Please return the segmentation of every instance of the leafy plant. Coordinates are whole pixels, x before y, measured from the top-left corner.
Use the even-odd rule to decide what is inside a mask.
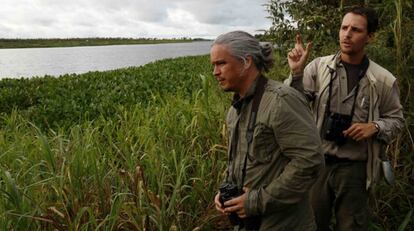
[[[414,47],[412,43],[414,39],[414,14],[412,1],[405,0],[369,1],[333,1],[327,0],[319,1],[311,0],[307,1],[303,0],[281,1],[271,0],[266,6],[272,21],[272,26],[266,33],[267,38],[272,39],[281,49],[281,56],[286,56],[287,50],[293,47],[295,33],[301,33],[306,41],[312,41],[315,45],[312,53],[313,57],[322,56],[334,53],[338,50],[338,32],[341,18],[346,10],[356,5],[368,5],[376,9],[380,18],[380,26],[374,43],[368,46],[368,56],[375,61],[389,70],[396,75],[401,92],[401,101],[403,105],[406,122],[405,130],[388,149],[388,153],[393,162],[400,184],[392,187],[385,185],[380,185],[376,191],[377,196],[374,202],[374,216],[372,230],[394,230],[397,226],[402,230],[412,230],[413,224],[409,222],[414,206],[414,200],[412,196],[414,191],[413,182],[414,162],[412,156],[414,150],[413,129],[413,113],[414,99],[412,87],[412,74],[414,70]]]

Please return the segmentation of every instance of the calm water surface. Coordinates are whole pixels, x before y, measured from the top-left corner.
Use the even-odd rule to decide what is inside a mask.
[[[205,41],[201,42],[140,45],[124,45],[102,46],[80,47],[50,48],[35,48],[13,49],[0,49],[0,79],[5,78],[13,78],[39,76],[50,75],[57,76],[69,73],[82,73],[90,71],[101,71],[141,65],[160,59],[184,56],[208,54],[210,49],[211,41]]]

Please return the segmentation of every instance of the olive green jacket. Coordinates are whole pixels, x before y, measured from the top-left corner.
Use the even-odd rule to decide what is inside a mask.
[[[261,230],[314,230],[316,227],[311,207],[309,203],[309,191],[324,166],[324,160],[320,148],[320,139],[310,109],[304,96],[299,93],[294,89],[276,81],[269,80],[265,87],[264,93],[259,106],[252,140],[246,165],[246,178],[243,186],[249,188],[247,200],[244,205],[247,216],[260,216],[262,220]],[[229,135],[229,161],[227,181],[241,186],[242,172],[248,145],[246,137],[246,133],[253,100],[248,100],[255,92],[256,81],[248,92],[245,98],[232,106],[229,110],[227,117],[227,124]],[[236,135],[236,129],[238,129],[238,135]]]
[[[368,68],[364,77],[368,79],[368,86],[360,93],[367,95],[369,99],[368,109],[367,122],[376,122],[379,126],[379,133],[368,140],[368,148],[367,175],[366,188],[368,189],[376,184],[382,175],[381,162],[386,158],[385,151],[385,146],[393,141],[401,130],[404,124],[404,120],[399,95],[396,79],[391,73],[370,59]],[[290,76],[284,83],[290,85],[306,95],[310,101],[315,121],[319,130],[321,129],[324,118],[324,114],[328,97],[328,88],[330,80],[331,72],[336,76],[346,76],[344,68],[341,68],[340,59],[340,53],[336,53],[338,54],[317,58],[307,65],[302,76]]]

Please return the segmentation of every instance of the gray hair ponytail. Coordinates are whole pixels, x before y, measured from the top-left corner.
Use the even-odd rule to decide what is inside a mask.
[[[234,31],[223,34],[216,38],[212,45],[219,44],[228,46],[232,55],[244,61],[245,62],[247,56],[251,56],[255,65],[260,72],[264,71],[265,72],[269,71],[272,66],[274,62],[273,55],[273,45],[269,42],[265,42],[261,43],[254,37],[248,33],[243,31]]]

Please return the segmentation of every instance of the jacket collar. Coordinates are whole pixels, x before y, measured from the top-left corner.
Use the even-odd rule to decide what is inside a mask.
[[[327,67],[328,67],[330,71],[336,71],[337,67],[342,65],[341,62],[341,51],[338,51],[327,63]],[[365,74],[370,82],[371,85],[373,85],[378,81],[376,80],[369,67]],[[370,62],[369,65],[371,66],[373,64],[371,60],[368,61]]]
[[[241,109],[243,105],[243,104],[247,104],[252,100],[255,93],[258,80],[260,78],[260,74],[253,82],[247,91],[245,97],[241,98],[239,94],[237,93],[236,93],[233,95],[232,106],[236,109],[239,114]]]
[[[331,70],[335,70],[336,72],[337,67],[341,65],[340,63],[341,61],[341,53],[339,50],[331,59],[327,61],[327,67]]]

